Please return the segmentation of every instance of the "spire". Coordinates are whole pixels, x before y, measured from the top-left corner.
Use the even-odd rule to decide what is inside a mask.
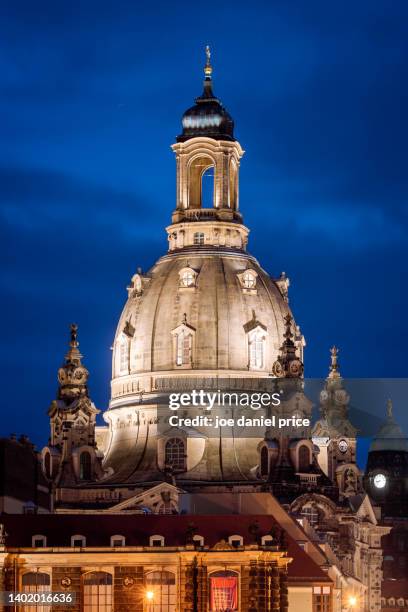
[[[205,50],[206,54],[206,61],[204,69],[204,73],[205,77],[204,82],[204,90],[201,97],[196,100],[203,99],[211,99],[217,100],[214,95],[212,88],[212,75],[213,69],[211,63],[211,53],[209,45],[207,45]]]
[[[209,45],[207,45],[206,48],[206,62],[204,70],[205,78],[211,80],[212,71],[211,60],[211,53]]]
[[[82,355],[78,349],[79,345],[78,338],[78,325],[73,322],[70,326],[70,336],[69,349],[65,357],[65,360],[67,364],[81,365],[81,361]]]
[[[293,318],[289,312],[284,318],[285,328],[284,341],[280,349],[279,355],[272,367],[272,371],[274,375],[280,378],[298,378],[302,376],[304,368],[303,364],[296,354],[297,347],[293,339],[294,335],[292,329]]]
[[[82,356],[79,350],[78,333],[78,324],[71,324],[70,329],[70,336],[69,349],[65,356],[65,364],[59,369],[58,374],[59,388],[58,397],[72,399],[79,396],[83,396],[88,394],[87,386],[87,382],[89,374],[88,370],[82,365],[81,360]]]
[[[387,414],[387,419],[392,420],[393,420],[393,408],[392,401],[393,400],[389,399],[387,401],[387,410],[386,408]]]
[[[331,356],[331,361],[328,378],[332,379],[337,378],[341,378],[339,370],[338,357],[338,352],[339,352],[337,347],[333,346],[330,350]]]

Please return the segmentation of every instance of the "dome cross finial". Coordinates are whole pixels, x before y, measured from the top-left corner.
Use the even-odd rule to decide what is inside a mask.
[[[206,79],[211,79],[212,72],[211,59],[211,55],[210,46],[206,44],[206,50],[205,48],[206,54],[206,62],[204,70],[204,72]]]

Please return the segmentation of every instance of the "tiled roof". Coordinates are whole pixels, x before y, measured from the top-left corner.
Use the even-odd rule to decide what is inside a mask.
[[[86,537],[87,547],[109,547],[111,535],[123,535],[126,539],[126,546],[148,546],[150,535],[164,535],[166,546],[184,546],[186,542],[186,534],[193,524],[196,534],[204,537],[205,546],[212,547],[222,539],[227,540],[232,535],[242,535],[244,545],[254,544],[264,535],[268,535],[272,527],[280,527],[274,519],[265,515],[224,515],[220,516],[180,515],[140,515],[78,514],[74,515],[62,514],[40,514],[36,515],[2,515],[0,522],[4,523],[8,536],[6,542],[8,548],[20,548],[31,547],[32,535],[46,535],[48,547],[69,547],[71,535],[82,535]],[[289,580],[300,582],[332,582],[328,576],[291,537],[286,534],[288,545],[288,554],[293,560],[288,567]],[[253,535],[253,526],[257,524],[257,535]]]

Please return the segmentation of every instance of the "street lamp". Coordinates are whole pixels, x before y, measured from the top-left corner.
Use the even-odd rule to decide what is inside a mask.
[[[153,604],[154,596],[154,592],[150,590],[147,590],[145,594],[146,599],[149,605],[148,609],[150,610],[151,608],[149,607]]]

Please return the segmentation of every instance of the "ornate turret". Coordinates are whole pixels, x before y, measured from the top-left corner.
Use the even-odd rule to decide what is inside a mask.
[[[81,363],[82,356],[79,350],[78,333],[78,328],[77,324],[71,324],[69,349],[65,357],[65,362],[58,372],[58,379],[59,383],[57,399],[52,402],[48,412],[50,419],[51,434],[48,447],[44,448],[42,452],[43,470],[45,475],[54,485],[61,488],[70,487],[83,481],[98,480],[103,472],[101,466],[101,456],[96,447],[95,434],[96,416],[99,412],[89,397],[87,384],[89,372]],[[59,495],[65,495],[60,489]]]
[[[87,384],[89,373],[87,369],[82,365],[81,360],[82,356],[79,350],[78,333],[78,327],[75,323],[70,325],[70,338],[69,349],[65,357],[65,364],[59,369],[58,374],[59,387],[58,398],[63,399],[70,399],[81,396],[88,396]]]
[[[333,482],[337,482],[341,495],[348,496],[355,494],[361,487],[360,472],[356,464],[356,435],[357,431],[348,418],[348,408],[350,397],[344,386],[339,367],[338,358],[339,349],[334,346],[330,350],[330,361],[329,372],[323,388],[320,393],[320,419],[315,423],[312,433],[315,443],[320,449],[318,459],[320,466],[325,473]]]
[[[303,376],[304,367],[302,362],[297,355],[297,348],[293,339],[294,335],[292,331],[292,326],[293,318],[289,312],[284,318],[285,326],[284,341],[280,349],[280,353],[272,368],[272,372],[276,377],[283,378],[299,378]]]

